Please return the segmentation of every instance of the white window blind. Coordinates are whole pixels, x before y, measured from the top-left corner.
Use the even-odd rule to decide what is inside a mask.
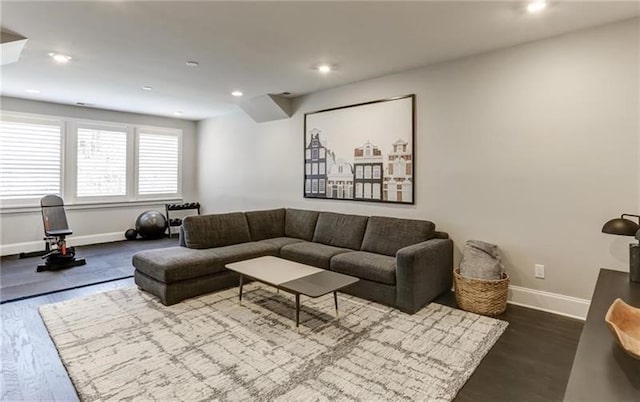
[[[0,121],[0,200],[38,198],[48,194],[60,194],[61,190],[61,126],[54,124],[42,124],[8,121]]]
[[[144,195],[163,194],[174,194],[178,193],[179,160],[179,135],[147,133],[140,131],[138,139],[138,194]]]
[[[77,197],[125,196],[127,180],[127,131],[117,131],[89,128],[79,128],[77,132]]]

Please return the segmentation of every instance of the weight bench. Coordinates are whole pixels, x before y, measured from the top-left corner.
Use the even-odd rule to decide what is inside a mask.
[[[45,236],[44,240],[48,243],[46,249],[50,251],[41,258],[46,260],[43,265],[38,265],[36,271],[39,272],[50,270],[59,270],[84,265],[86,264],[85,259],[75,259],[75,247],[67,247],[65,237],[74,233],[69,228],[62,198],[55,195],[47,195],[40,200]]]

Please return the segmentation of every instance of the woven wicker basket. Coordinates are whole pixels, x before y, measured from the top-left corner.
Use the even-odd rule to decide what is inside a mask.
[[[459,267],[454,270],[455,295],[458,307],[467,311],[479,314],[493,316],[498,315],[506,311],[507,305],[509,278],[508,274],[503,273],[503,278],[499,280],[487,280],[462,277],[459,272]]]

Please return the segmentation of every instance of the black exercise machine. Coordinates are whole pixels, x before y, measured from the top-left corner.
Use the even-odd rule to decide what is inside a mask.
[[[72,230],[69,230],[63,199],[56,195],[47,195],[40,200],[44,228],[46,247],[47,253],[41,258],[46,260],[43,265],[38,265],[36,271],[38,272],[63,269],[79,266],[87,264],[85,259],[75,259],[75,247],[67,247],[65,237],[72,234]]]

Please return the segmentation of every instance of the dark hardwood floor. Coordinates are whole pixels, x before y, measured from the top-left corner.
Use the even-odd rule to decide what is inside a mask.
[[[478,368],[458,394],[455,401],[562,401],[583,325],[582,321],[519,306],[509,305],[507,311],[498,318],[509,322],[509,326],[494,346],[485,357]],[[455,295],[451,293],[437,299],[439,303],[455,307]]]
[[[507,312],[499,318],[508,321],[510,325],[456,397],[456,401],[562,401],[583,322],[517,306],[509,306]],[[134,286],[133,278],[129,278],[2,304],[0,308],[2,320],[1,355],[2,374],[0,380],[0,401],[49,400],[77,400],[77,396],[37,310],[39,306],[124,287]],[[455,306],[453,294],[449,294],[437,299],[439,303]],[[93,258],[109,258],[109,254]]]
[[[86,258],[86,265],[68,269],[53,271],[36,272],[36,266],[44,262],[40,257],[35,257],[20,259],[17,255],[5,256],[0,259],[0,299],[1,303],[49,293],[133,276],[133,268],[131,264],[131,257],[135,252],[149,249],[179,245],[176,237],[153,240],[121,241],[76,247],[76,258]]]

